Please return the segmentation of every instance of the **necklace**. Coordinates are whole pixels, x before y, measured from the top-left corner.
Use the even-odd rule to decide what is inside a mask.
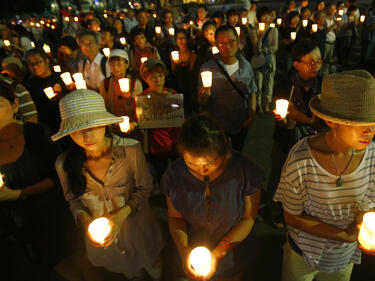
[[[353,156],[353,149],[352,147],[350,159],[349,160],[342,172],[340,173],[336,165],[334,158],[333,153],[331,153],[331,156],[333,163],[338,175],[339,175],[337,179],[336,180],[336,186],[340,187],[341,186],[344,184],[343,174],[344,174],[352,160]]]

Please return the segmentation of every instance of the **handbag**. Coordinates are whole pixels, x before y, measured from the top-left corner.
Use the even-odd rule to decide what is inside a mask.
[[[271,59],[271,54],[258,54],[260,55],[253,56],[250,62],[250,63],[254,70],[260,71],[263,72],[267,70],[269,68]],[[270,27],[266,32],[262,40],[262,46],[264,46],[268,47],[268,35],[271,29]]]

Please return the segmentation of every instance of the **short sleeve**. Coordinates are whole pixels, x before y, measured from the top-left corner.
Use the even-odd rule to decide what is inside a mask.
[[[304,196],[303,180],[300,176],[301,167],[301,163],[295,159],[293,154],[296,149],[292,149],[289,154],[288,158],[285,163],[282,171],[279,184],[273,199],[276,202],[281,202],[284,210],[291,214],[295,215],[299,215],[303,212]]]

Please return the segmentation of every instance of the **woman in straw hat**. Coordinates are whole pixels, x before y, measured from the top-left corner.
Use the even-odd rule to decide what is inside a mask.
[[[159,226],[153,215],[148,203],[148,198],[152,188],[152,179],[140,144],[135,140],[116,136],[107,133],[107,126],[122,122],[122,118],[114,116],[106,111],[103,98],[97,93],[90,90],[83,89],[74,91],[60,100],[60,109],[62,120],[59,131],[51,137],[55,141],[69,134],[73,141],[73,145],[56,160],[56,167],[63,189],[65,197],[69,204],[74,217],[83,227],[87,233],[86,238],[86,247],[89,260],[96,266],[102,266],[111,271],[124,274],[130,280],[142,280],[145,269],[153,280],[159,280],[161,276],[160,254],[164,243]],[[112,230],[102,243],[95,242],[88,233],[88,226],[95,219],[101,217],[108,217]]]
[[[361,263],[361,252],[358,248],[357,240],[358,234],[357,222],[362,220],[362,214],[375,208],[375,186],[371,184],[374,180],[375,154],[375,145],[372,141],[375,134],[375,81],[368,72],[361,70],[355,70],[325,76],[323,81],[321,94],[311,99],[309,104],[311,111],[328,125],[329,129],[317,135],[302,139],[292,149],[284,166],[274,200],[283,203],[285,221],[288,225],[288,238],[284,248],[282,281],[305,280],[329,280],[342,281],[350,279],[353,265]]]

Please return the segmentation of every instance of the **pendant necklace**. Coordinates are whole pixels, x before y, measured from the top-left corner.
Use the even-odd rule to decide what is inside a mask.
[[[336,165],[334,158],[333,153],[331,153],[332,162],[333,162],[335,168],[338,175],[339,175],[337,179],[336,180],[336,186],[340,187],[341,186],[344,184],[343,174],[344,174],[352,160],[353,156],[353,149],[352,147],[350,159],[349,160],[342,172],[340,173]]]

